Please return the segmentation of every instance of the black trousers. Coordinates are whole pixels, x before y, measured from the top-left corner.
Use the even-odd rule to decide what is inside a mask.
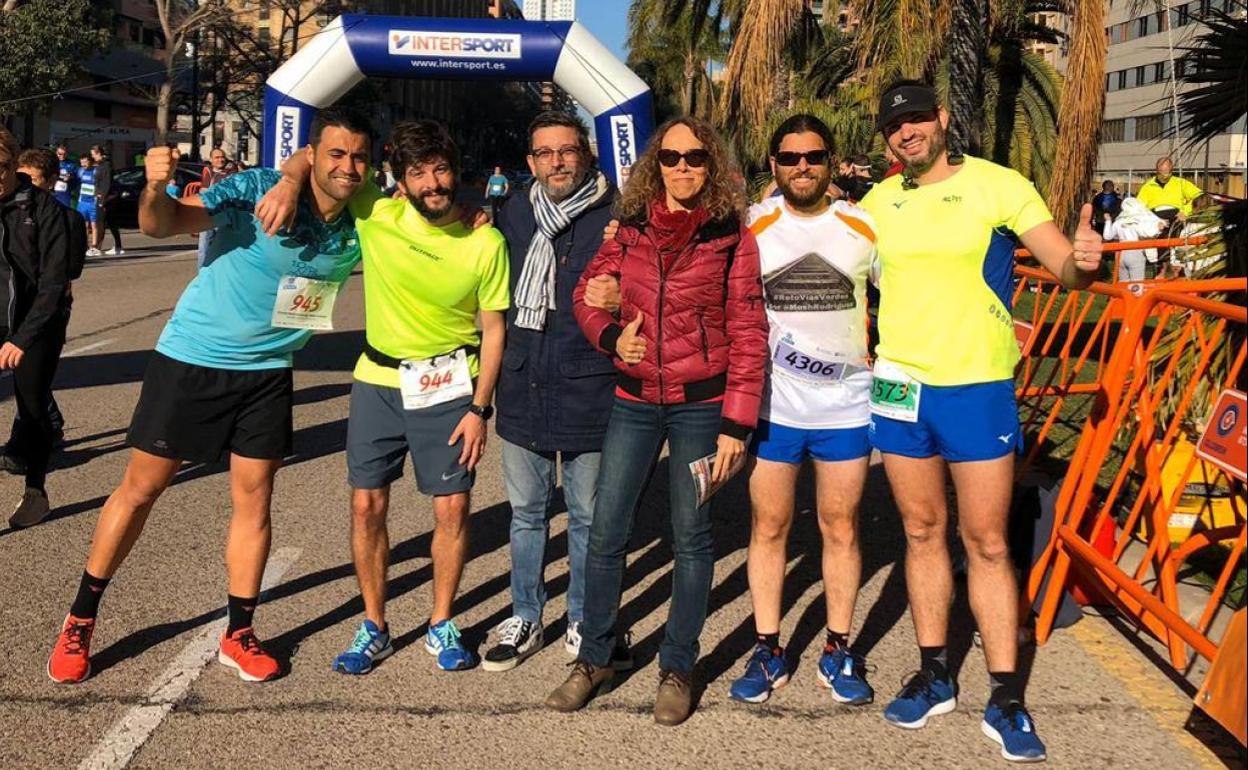
[[[23,358],[13,374],[15,400],[17,407],[17,418],[10,446],[15,454],[25,459],[27,464],[26,486],[39,489],[44,488],[52,448],[55,429],[50,414],[51,388],[65,340],[68,313],[52,322],[36,340],[24,352]],[[8,328],[0,328],[0,335],[8,336]]]

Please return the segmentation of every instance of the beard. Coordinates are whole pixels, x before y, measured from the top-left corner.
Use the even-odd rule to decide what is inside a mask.
[[[893,148],[894,152],[901,161],[907,172],[912,176],[920,176],[930,170],[937,160],[945,153],[947,145],[944,129],[937,123],[936,128],[929,142],[929,151],[923,156],[916,159],[910,159],[897,148]]]
[[[545,177],[539,177],[539,182],[550,199],[555,202],[565,199],[580,187],[588,176],[588,169],[583,168],[569,175],[568,180],[558,183],[549,182],[550,173]]]
[[[455,187],[440,187],[425,191],[421,195],[405,194],[408,200],[424,218],[431,221],[439,219],[447,215],[454,206]],[[445,196],[448,202],[442,209],[436,209],[427,204],[425,198],[439,195]]]
[[[825,165],[823,173],[816,173],[812,171],[802,172],[794,171],[790,176],[777,175],[776,182],[784,198],[789,204],[799,208],[804,208],[812,205],[824,197],[831,181],[830,172]],[[792,187],[792,182],[800,178],[810,178],[815,180],[816,184],[806,192],[798,192]]]

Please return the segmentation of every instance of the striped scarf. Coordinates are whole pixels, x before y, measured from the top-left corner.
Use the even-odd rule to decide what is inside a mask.
[[[531,185],[530,196],[537,228],[531,240],[515,291],[514,302],[517,308],[516,326],[539,331],[544,328],[547,312],[556,308],[555,288],[556,268],[554,240],[571,225],[572,221],[609,191],[609,183],[601,171],[589,176],[581,186],[568,197],[557,203],[551,200],[542,185],[536,181]]]

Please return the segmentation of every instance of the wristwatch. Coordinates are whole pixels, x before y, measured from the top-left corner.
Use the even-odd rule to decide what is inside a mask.
[[[474,414],[487,421],[494,415],[494,409],[492,405],[482,406],[474,403],[469,405],[469,411]]]

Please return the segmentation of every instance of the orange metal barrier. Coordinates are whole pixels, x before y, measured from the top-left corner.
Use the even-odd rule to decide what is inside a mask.
[[[1125,304],[1134,298],[1126,287],[1098,282],[1083,290],[1066,290],[1048,271],[1019,265],[1015,270],[1016,284],[1012,302],[1015,327],[1022,355],[1016,374],[1016,393],[1026,450],[1020,469],[1020,476],[1042,455],[1062,454],[1060,447],[1049,442],[1054,427],[1063,424],[1067,434],[1078,431],[1087,414],[1091,399],[1099,391],[1101,374],[1112,349]]]
[[[1044,555],[1031,571],[1027,598],[1035,600],[1046,577],[1052,575],[1041,602],[1035,633],[1040,642],[1047,641],[1062,594],[1076,575],[1133,621],[1165,643],[1173,666],[1181,672],[1189,668],[1189,650],[1212,661],[1220,648],[1209,632],[1245,551],[1244,470],[1207,463],[1192,451],[1190,436],[1205,427],[1220,391],[1235,387],[1244,370],[1248,312],[1242,304],[1215,301],[1200,294],[1248,292],[1248,281],[1237,278],[1199,281],[1177,280],[1114,296],[1121,309],[1121,324],[1097,339],[1099,356],[1112,343],[1112,351],[1094,379],[1093,404],[1058,496],[1054,534]],[[1172,514],[1194,492],[1228,499],[1223,521],[1213,521],[1172,543]],[[1211,590],[1200,606],[1185,606],[1178,585],[1196,572],[1193,562],[1198,558]],[[1178,376],[1180,360],[1186,363],[1183,379]]]

